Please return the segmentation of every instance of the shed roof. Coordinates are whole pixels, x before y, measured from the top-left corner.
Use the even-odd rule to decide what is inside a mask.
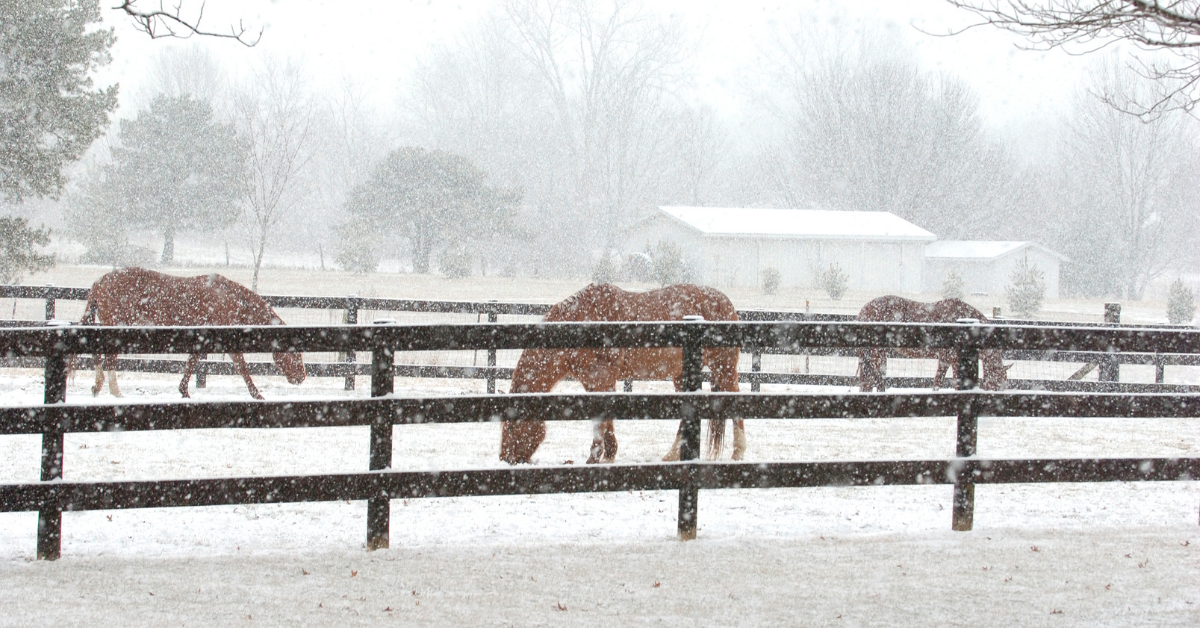
[[[731,237],[763,237],[809,239],[906,240],[931,241],[937,239],[935,235],[889,212],[783,209],[666,206],[658,208],[666,215],[705,235]]]
[[[934,241],[926,245],[925,258],[954,259],[970,259],[985,260],[996,259],[1028,247],[1036,247],[1044,252],[1057,258],[1061,261],[1067,260],[1064,256],[1035,242],[1029,241]]]

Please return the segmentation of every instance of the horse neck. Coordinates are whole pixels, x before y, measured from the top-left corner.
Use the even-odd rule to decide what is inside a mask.
[[[511,392],[516,393],[526,392],[531,393],[550,392],[557,383],[567,376],[567,368],[560,351],[531,349],[523,352],[513,372],[511,383]]]

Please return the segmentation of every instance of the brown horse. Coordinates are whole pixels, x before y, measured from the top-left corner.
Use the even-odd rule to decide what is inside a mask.
[[[550,392],[558,382],[569,376],[580,382],[587,391],[614,391],[616,382],[625,379],[673,379],[677,391],[681,389],[682,349],[530,349],[523,352],[512,375],[511,392]],[[628,292],[609,284],[592,284],[552,307],[545,320],[549,322],[575,321],[678,321],[689,315],[699,315],[710,321],[737,321],[736,310],[725,295],[713,289],[691,285],[676,285],[644,293]],[[544,419],[524,419],[503,422],[500,459],[512,464],[527,463],[545,438],[546,430]],[[703,349],[702,361],[712,371],[712,391],[738,392],[737,364],[739,352],[737,347]],[[589,463],[613,461],[618,450],[612,419],[596,423]],[[709,456],[716,457],[720,452],[724,435],[724,420],[712,420],[709,427]],[[743,422],[735,419],[733,459],[740,460],[746,447]],[[680,438],[679,434],[665,460],[679,460]]]
[[[215,274],[192,277],[177,277],[139,268],[125,268],[108,273],[93,285],[88,296],[85,313],[80,323],[121,326],[218,325],[280,325],[284,322],[262,298],[242,285]],[[275,362],[291,384],[299,384],[306,378],[301,353],[277,352],[273,354]],[[115,396],[121,396],[115,377],[116,354],[95,355],[96,381],[92,391],[97,396],[103,385],[105,377],[104,371],[108,371],[110,392]],[[242,353],[231,353],[231,357],[254,399],[263,399],[251,378]],[[196,352],[188,359],[179,389],[185,399],[189,397],[188,384],[201,356]]]
[[[857,320],[863,322],[910,322],[951,323],[961,319],[975,319],[983,323],[989,322],[980,311],[958,299],[947,299],[932,303],[923,303],[895,296],[884,296],[870,301],[860,311]],[[859,383],[862,391],[885,390],[883,371],[887,355],[886,349],[860,349]],[[956,353],[951,349],[901,349],[897,351],[904,357],[924,359],[938,359],[938,365],[933,384],[935,390],[939,388],[948,369],[953,367],[956,379],[958,374]],[[980,383],[981,388],[989,390],[1003,390],[1007,379],[1007,371],[1011,366],[1002,365],[1000,350],[986,350],[980,352],[983,365],[983,372]]]

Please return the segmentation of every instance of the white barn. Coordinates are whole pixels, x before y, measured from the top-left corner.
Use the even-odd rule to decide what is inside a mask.
[[[887,212],[691,207],[658,207],[656,212],[626,228],[623,254],[650,252],[662,241],[678,245],[697,282],[718,286],[759,286],[763,271],[771,267],[779,271],[782,287],[815,287],[817,273],[836,263],[848,277],[849,289],[879,292],[920,292],[923,286],[923,268],[926,245],[936,239],[932,233]]]
[[[1023,241],[936,241],[925,246],[925,289],[929,292],[939,293],[948,274],[953,270],[963,279],[965,293],[1003,295],[1005,288],[1010,282],[1013,270],[1023,259],[1043,272],[1046,289],[1045,297],[1055,299],[1059,297],[1059,279],[1061,262],[1067,261],[1065,257],[1035,242]]]

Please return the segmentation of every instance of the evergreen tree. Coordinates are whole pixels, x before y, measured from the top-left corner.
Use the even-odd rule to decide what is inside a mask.
[[[127,256],[130,250],[129,235],[134,225],[127,206],[116,181],[115,167],[111,164],[92,169],[76,191],[68,196],[64,209],[68,235],[89,248],[83,260],[107,264],[115,268],[128,263]]]
[[[776,294],[780,286],[781,276],[779,270],[772,267],[768,267],[762,271],[762,292],[767,295],[772,295]]]
[[[677,245],[668,241],[661,241],[657,244],[653,257],[653,279],[662,286],[678,284],[685,281],[686,273],[685,265],[682,253]]]
[[[942,299],[962,299],[964,295],[964,279],[956,272],[952,270],[946,275],[942,285],[941,293]]]
[[[818,284],[821,289],[825,290],[830,297],[835,300],[840,300],[848,289],[848,277],[836,263],[831,263],[830,267],[826,271],[822,271],[819,275],[818,280]]]
[[[110,115],[117,105],[117,85],[93,91],[91,74],[110,61],[109,51],[114,41],[112,29],[94,29],[100,18],[98,0],[0,0],[0,119],[0,190],[5,199],[16,203],[30,196],[57,196],[64,185],[63,167],[77,159],[107,127]]]
[[[232,125],[215,120],[210,105],[189,95],[172,97],[159,96],[133,120],[122,120],[119,133],[122,146],[113,150],[119,184],[132,221],[138,226],[159,231],[164,237],[162,263],[173,262],[175,235],[189,231],[205,231],[223,228],[234,222],[241,212],[237,201],[244,196],[246,148]]]
[[[1035,315],[1040,311],[1045,295],[1044,272],[1035,266],[1029,263],[1027,259],[1022,259],[1013,270],[1010,281],[1010,285],[1005,288],[1006,298],[1011,310],[1019,316],[1029,318]]]
[[[1168,297],[1168,321],[1174,325],[1189,324],[1195,315],[1195,304],[1193,291],[1183,283],[1182,279],[1176,279],[1171,285]]]
[[[0,283],[11,284],[20,282],[24,272],[38,272],[51,268],[55,265],[55,256],[38,253],[33,247],[48,245],[50,230],[43,227],[30,229],[25,218],[9,217],[0,217]]]

